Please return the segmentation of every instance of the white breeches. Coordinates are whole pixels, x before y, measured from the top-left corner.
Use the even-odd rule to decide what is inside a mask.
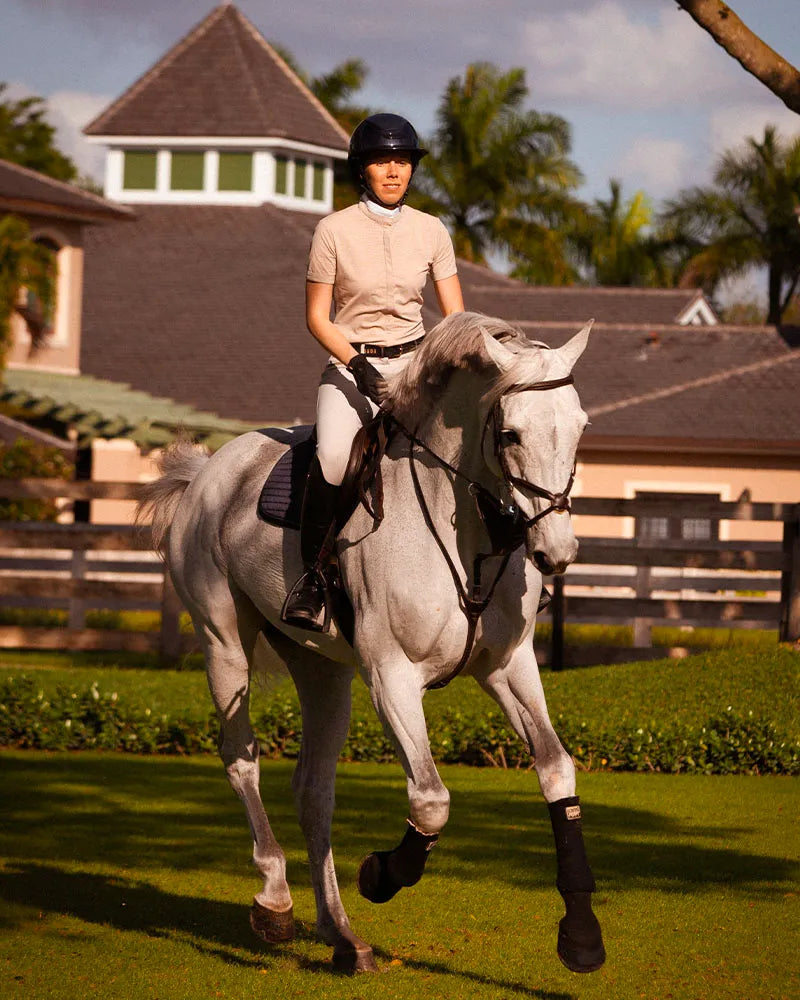
[[[378,407],[357,390],[353,377],[339,361],[331,358],[323,373],[318,391],[316,413],[317,453],[325,480],[332,485],[340,485],[344,477],[353,440],[359,428],[370,421],[377,414]],[[367,359],[388,380],[403,369],[411,358],[413,351],[392,359],[373,357]]]

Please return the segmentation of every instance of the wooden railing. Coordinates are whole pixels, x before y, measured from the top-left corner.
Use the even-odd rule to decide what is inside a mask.
[[[578,657],[565,655],[564,624],[633,624],[633,648],[630,655],[638,655],[650,649],[652,626],[752,628],[777,629],[779,641],[796,641],[800,635],[800,505],[791,503],[729,502],[665,494],[657,498],[617,499],[578,497],[573,505],[575,515],[630,518],[666,518],[675,521],[706,519],[712,523],[737,522],[780,522],[780,540],[738,539],[688,540],[582,536],[578,559],[563,577],[552,579],[554,598],[549,613],[554,626],[550,662],[555,669]]]
[[[564,576],[550,581],[555,596],[547,614],[552,622],[552,645],[545,655],[554,667],[581,660],[577,650],[565,651],[565,623],[633,624],[633,652],[647,650],[654,625],[777,629],[781,642],[800,639],[800,504],[725,502],[665,495],[656,499],[575,498],[576,515],[623,517],[709,518],[712,522],[779,522],[781,540],[648,541],[622,537],[582,537],[578,561]],[[0,607],[67,608],[69,621],[65,627],[46,628],[0,625],[0,648],[154,651],[167,663],[197,646],[193,636],[180,634],[179,621],[182,608],[163,564],[150,548],[147,530],[124,525],[0,522]],[[131,500],[139,484],[34,480],[0,480],[0,497],[81,500]],[[92,609],[157,611],[161,615],[159,632],[140,632],[86,627],[86,613]]]

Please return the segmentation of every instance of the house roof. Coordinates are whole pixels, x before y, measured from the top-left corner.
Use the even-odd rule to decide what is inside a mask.
[[[99,222],[132,218],[134,214],[129,209],[67,183],[59,181],[14,163],[0,159],[0,210],[22,214],[73,219],[84,222]]]
[[[127,382],[140,389],[241,420],[264,423],[313,420],[316,389],[326,355],[305,329],[304,300],[305,259],[317,217],[273,207],[157,206],[139,207],[134,223],[99,227],[86,234],[84,312],[81,370],[97,377]],[[796,392],[795,364],[800,352],[793,352],[774,327],[681,326],[673,322],[619,323],[598,321],[575,373],[583,404],[593,416],[584,440],[588,448],[621,437],[680,439],[698,444],[725,441],[757,448],[762,441],[784,442],[781,447],[800,448],[800,393]],[[521,326],[530,337],[557,347],[578,329],[587,316],[548,323],[520,318],[518,308],[504,308],[502,294],[487,302],[479,287],[488,284],[519,290],[518,282],[459,262],[467,308],[489,311]],[[435,310],[425,307],[424,320],[429,330],[438,319]]]
[[[681,447],[761,451],[767,449],[800,455],[800,394],[796,389],[800,375],[800,350],[790,348],[775,327],[730,326],[692,327],[653,325],[637,328],[612,324],[595,324],[586,351],[575,368],[576,387],[591,421],[584,436],[584,446],[597,447],[624,439],[666,449]],[[561,325],[527,324],[522,329],[556,348],[573,334]]]
[[[139,205],[133,225],[96,228],[85,238],[83,323],[80,370],[101,378],[128,382],[140,389],[243,420],[285,422],[312,417],[318,380],[327,356],[306,331],[304,302],[305,266],[313,228],[321,216],[264,205],[256,207]]]
[[[132,388],[127,384],[100,379],[85,375],[76,376],[26,369],[9,369],[4,372],[0,392],[0,401],[13,406],[21,415],[74,429],[77,433],[77,446],[83,447],[94,438],[130,438],[142,447],[154,447],[166,444],[185,428],[196,438],[214,448],[237,435],[254,428],[252,424],[220,417],[215,413],[199,411],[188,405]]]
[[[130,137],[268,137],[294,140],[340,151],[347,149],[347,135],[331,115],[243,14],[233,4],[226,3],[217,7],[84,129],[86,135]]]
[[[459,260],[459,273],[464,291],[469,298],[471,308],[489,315],[497,315],[514,322],[584,322],[590,318],[608,323],[651,324],[685,323],[700,304],[715,321],[716,317],[702,291],[696,288],[670,289],[572,286],[556,287],[533,286],[497,273],[485,267]]]

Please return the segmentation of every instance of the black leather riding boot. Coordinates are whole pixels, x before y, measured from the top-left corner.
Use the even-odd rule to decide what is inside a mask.
[[[324,568],[330,557],[339,486],[330,485],[325,479],[318,459],[315,455],[311,463],[304,496],[301,517],[301,556],[305,571],[289,592],[280,617],[288,624],[315,631],[328,631],[330,620],[330,612],[327,606]]]

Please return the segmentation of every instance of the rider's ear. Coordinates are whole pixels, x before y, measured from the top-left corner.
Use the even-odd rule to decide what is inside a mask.
[[[557,351],[566,365],[569,372],[585,350],[594,319],[590,319],[587,323],[581,330]]]
[[[497,367],[502,372],[507,372],[512,368],[518,359],[516,355],[488,333],[485,328],[480,327],[486,349],[490,359]]]

